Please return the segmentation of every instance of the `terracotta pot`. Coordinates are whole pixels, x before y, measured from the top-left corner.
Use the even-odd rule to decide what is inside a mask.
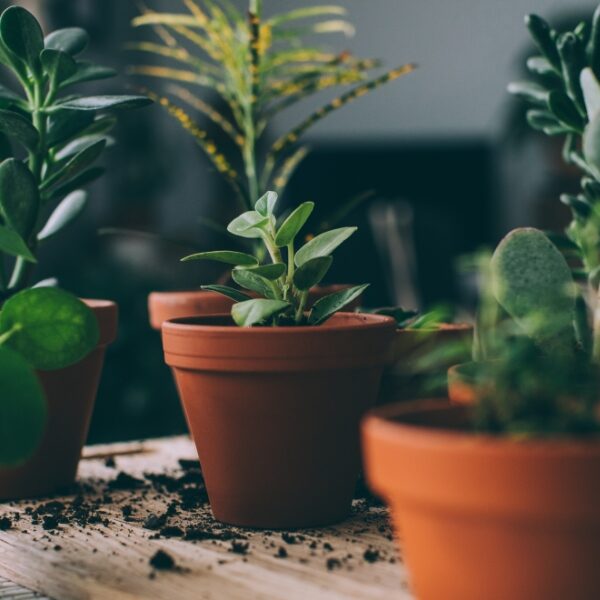
[[[390,353],[382,384],[381,404],[392,401],[407,400],[435,395],[446,396],[447,392],[444,375],[449,367],[458,360],[456,355],[450,363],[441,362],[431,369],[424,369],[418,364],[421,359],[437,349],[449,344],[462,344],[464,351],[461,356],[467,361],[471,355],[473,334],[473,325],[463,323],[443,324],[435,329],[412,330],[408,329],[398,329]],[[434,387],[430,383],[435,378],[442,382]]]
[[[394,322],[391,318],[353,313],[340,313],[320,327],[237,328],[228,315],[172,320],[162,326],[166,362],[172,367],[199,455],[214,516],[220,521],[241,526],[264,528],[292,528],[324,525],[342,520],[349,512],[360,465],[358,430],[360,417],[375,401],[386,356],[394,331]]]
[[[106,347],[116,338],[118,315],[118,307],[114,302],[99,300],[83,300],[96,314],[100,329],[100,339],[97,348],[79,363],[58,371],[38,372],[47,399],[48,413],[45,434],[39,447],[33,457],[24,464],[15,468],[0,468],[0,499],[4,500],[51,495],[74,483],[83,446],[86,440],[104,360]]]
[[[151,327],[159,331],[163,322],[172,319],[194,316],[203,316],[215,314],[224,314],[230,311],[233,301],[218,293],[201,290],[193,291],[165,292],[154,292],[149,295],[148,304]],[[315,301],[324,296],[349,287],[348,285],[333,285],[329,286],[317,287],[310,291],[308,305],[311,306]],[[353,310],[360,305],[360,297],[351,304],[346,310]]]
[[[482,390],[475,384],[476,370],[479,366],[489,364],[487,363],[468,362],[450,367],[447,374],[448,388],[448,396],[451,403],[466,406],[472,406],[476,404],[482,395]],[[485,387],[491,392],[491,384]]]
[[[505,438],[477,435],[467,431],[467,409],[438,401],[422,401],[409,404],[398,404],[373,411],[365,420],[362,428],[367,477],[371,486],[390,505],[416,596],[421,600],[476,600],[589,599],[598,597],[600,574],[597,563],[600,550],[600,441],[515,441]]]

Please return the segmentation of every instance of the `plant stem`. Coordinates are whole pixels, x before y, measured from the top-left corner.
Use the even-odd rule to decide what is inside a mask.
[[[304,314],[304,311],[308,298],[309,291],[306,291],[301,293],[299,302],[298,307],[296,311],[295,317],[295,321],[298,325],[301,322]]]
[[[19,323],[17,323],[13,325],[11,329],[1,335],[0,336],[0,346],[1,346],[7,342],[12,336],[20,330],[22,329],[22,325]]]

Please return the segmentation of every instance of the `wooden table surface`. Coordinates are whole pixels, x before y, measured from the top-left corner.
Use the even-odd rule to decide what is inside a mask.
[[[193,444],[186,437],[86,448],[77,488],[59,499],[0,504],[0,518],[9,517],[10,525],[0,519],[0,598],[32,599],[32,591],[55,600],[106,598],[112,600],[142,598],[240,600],[341,600],[410,599],[405,569],[396,552],[385,508],[364,499],[355,500],[352,516],[342,524],[329,528],[288,532],[249,531],[220,525],[211,517],[199,471],[192,460],[197,458]],[[150,562],[159,550],[165,566],[170,568],[154,568]]]

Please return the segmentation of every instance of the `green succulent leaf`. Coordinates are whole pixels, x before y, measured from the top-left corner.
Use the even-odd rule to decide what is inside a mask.
[[[535,130],[544,132],[547,135],[562,135],[571,132],[571,129],[562,124],[548,111],[536,110],[529,110],[526,114],[526,118],[529,125]]]
[[[336,229],[322,233],[311,240],[306,244],[296,253],[295,259],[295,263],[299,268],[303,264],[311,259],[329,255],[345,241],[357,231],[357,227],[346,227]]]
[[[252,299],[251,297],[236,289],[228,286],[216,285],[206,285],[201,287],[202,290],[213,291],[225,296],[237,302],[241,302]]]
[[[300,231],[307,221],[314,209],[314,202],[305,202],[296,208],[287,218],[281,226],[278,231],[275,238],[275,242],[278,247],[283,247],[287,246],[293,242]]]
[[[116,76],[118,72],[114,69],[109,67],[94,64],[87,61],[76,61],[76,72],[70,77],[61,83],[61,88],[62,88],[81,83],[111,78]]]
[[[59,83],[72,77],[77,71],[77,66],[75,60],[68,54],[58,50],[48,49],[44,49],[40,56],[43,69],[53,82]]]
[[[588,119],[591,121],[600,110],[600,85],[596,77],[590,68],[586,68],[581,73],[580,81],[584,96],[584,98]]]
[[[36,262],[36,259],[21,236],[11,228],[6,226],[0,225],[0,251],[15,257],[21,257],[30,262]]]
[[[105,169],[102,167],[93,167],[84,171],[66,183],[52,190],[49,196],[52,200],[60,199],[63,198],[72,192],[77,190],[91,183],[100,177],[105,173]]]
[[[590,122],[585,129],[583,137],[583,150],[586,161],[595,171],[598,175],[597,179],[600,179],[600,114],[597,114]]]
[[[75,136],[87,131],[94,123],[94,114],[86,112],[62,110],[51,115],[49,122],[49,126],[47,140],[47,145],[51,148],[68,141]]]
[[[289,309],[291,305],[287,302],[280,300],[256,299],[251,299],[234,305],[231,312],[232,317],[237,325],[243,327],[249,327],[264,323],[276,316]]]
[[[276,204],[278,199],[278,193],[270,191],[265,194],[256,202],[255,206],[255,210],[263,217],[267,217],[272,215]]]
[[[589,44],[591,52],[590,59],[591,68],[597,78],[600,78],[600,6],[594,12],[592,23],[592,31],[590,35],[590,39]]]
[[[268,279],[254,273],[248,269],[234,269],[232,272],[232,279],[241,287],[255,292],[266,298],[273,299],[277,299],[271,283]]]
[[[320,283],[328,272],[333,262],[332,256],[324,256],[312,259],[305,262],[295,271],[293,279],[294,284],[300,291],[306,291]]]
[[[6,344],[18,352],[37,369],[46,370],[57,370],[78,362],[91,352],[97,345],[99,337],[98,323],[94,314],[85,304],[75,297],[57,288],[33,288],[19,293],[7,300],[0,312],[0,335],[11,332]]]
[[[556,71],[547,59],[541,56],[536,56],[528,58],[526,65],[529,71],[537,75],[548,77],[556,78],[558,80]]]
[[[55,209],[40,232],[37,237],[38,241],[44,241],[54,236],[81,215],[87,204],[88,198],[88,194],[81,190],[77,190],[65,197]]]
[[[39,58],[40,54],[44,48],[44,37],[41,27],[38,22],[32,14],[24,8],[16,6],[12,6],[4,11],[0,17],[0,36],[6,47],[26,63],[35,74],[39,74],[40,67]]]
[[[262,215],[256,211],[247,211],[236,218],[228,225],[227,230],[230,233],[237,236],[247,238],[262,238],[262,229],[267,226],[270,220],[269,218]]]
[[[43,390],[36,374],[26,360],[17,353],[5,347],[0,346],[0,467],[14,467],[25,461],[32,455],[42,438],[46,421],[46,402]]]
[[[27,239],[35,226],[40,202],[37,180],[21,161],[12,158],[6,160],[0,164],[0,212],[5,222],[23,238]]]
[[[348,288],[321,298],[314,305],[309,316],[309,323],[312,325],[319,325],[346,306],[362,295],[369,286],[368,284]]]
[[[192,254],[181,259],[182,262],[185,262],[201,260],[211,260],[232,265],[247,266],[254,266],[258,265],[258,261],[255,256],[244,253],[232,251],[211,251]]]
[[[561,60],[563,77],[569,97],[580,110],[585,110],[583,95],[580,84],[580,76],[581,72],[585,66],[584,50],[581,42],[573,32],[566,32],[559,36],[556,43]]]
[[[545,106],[548,100],[549,91],[540,85],[526,81],[522,82],[511,82],[508,87],[508,92],[514,95],[534,103]]]
[[[3,85],[0,85],[0,108],[4,109],[16,106],[20,107],[21,109],[25,109],[27,105],[23,98],[8,88]]]
[[[33,152],[37,151],[39,140],[39,136],[38,132],[28,119],[15,112],[8,110],[0,110],[0,131],[9,137],[18,141],[27,149]]]
[[[539,49],[555,70],[560,71],[561,67],[561,61],[553,37],[552,30],[546,21],[537,15],[532,14],[525,17],[525,22],[531,34]]]
[[[100,96],[76,98],[62,102],[56,105],[49,112],[54,112],[58,110],[100,111],[111,110],[140,108],[152,104],[152,100],[143,96],[126,95],[118,96]]]
[[[72,56],[76,56],[85,50],[89,43],[89,36],[85,30],[77,27],[71,27],[57,30],[51,33],[45,38],[44,43],[45,48],[62,52]]]
[[[252,267],[245,269],[252,273],[270,281],[274,281],[280,278],[285,273],[287,269],[285,264],[281,263],[272,263],[274,264],[269,264]]]
[[[555,89],[548,95],[548,107],[552,114],[564,125],[576,132],[582,132],[584,127],[584,121],[572,100],[564,93]]]

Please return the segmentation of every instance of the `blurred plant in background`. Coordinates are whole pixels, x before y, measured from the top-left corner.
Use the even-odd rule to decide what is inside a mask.
[[[263,18],[262,0],[250,0],[248,15],[244,15],[227,0],[181,0],[185,13],[156,12],[141,3],[142,14],[133,21],[134,27],[151,27],[157,40],[130,44],[130,49],[170,61],[171,66],[143,64],[130,68],[134,74],[168,80],[167,96],[150,93],[194,138],[217,170],[230,185],[243,209],[250,210],[265,190],[273,189],[281,195],[295,170],[307,154],[309,148],[299,143],[305,132],[334,111],[413,70],[415,66],[408,64],[373,78],[372,72],[380,66],[379,61],[354,57],[348,52],[332,53],[320,44],[308,44],[308,36],[336,33],[352,34],[355,28],[346,20],[346,10],[340,6],[317,6],[305,7]],[[315,111],[269,146],[264,139],[268,123],[282,112],[322,92],[354,84],[352,88]],[[182,103],[205,116],[208,126],[201,126],[181,107]]]

